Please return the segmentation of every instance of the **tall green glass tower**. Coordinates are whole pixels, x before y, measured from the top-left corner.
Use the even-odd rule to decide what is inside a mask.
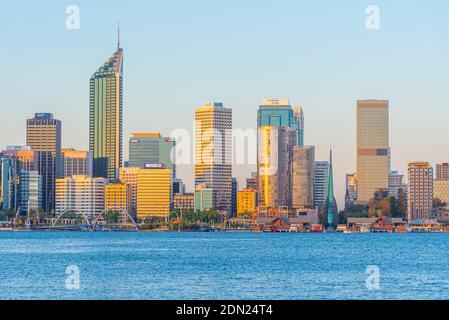
[[[338,210],[336,201],[334,196],[333,185],[333,171],[332,154],[332,150],[330,150],[329,174],[328,183],[328,190],[327,197],[324,210],[325,219],[325,223],[329,229],[333,229],[339,223]]]
[[[118,177],[119,173],[119,169],[122,165],[123,109],[123,50],[120,46],[120,29],[118,32],[117,51],[112,54],[98,69],[90,78],[90,131],[89,140],[90,150],[93,155],[93,171],[94,177],[102,177],[107,178],[111,181],[115,181]]]

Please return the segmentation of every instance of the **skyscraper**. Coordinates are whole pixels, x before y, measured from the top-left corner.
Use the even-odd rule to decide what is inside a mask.
[[[330,228],[334,228],[339,222],[337,203],[334,196],[333,185],[333,170],[332,153],[332,149],[330,152],[329,171],[328,186],[328,190],[327,197],[324,209],[325,219],[325,224]]]
[[[433,168],[426,162],[413,162],[408,164],[408,218],[409,222],[414,220],[423,219],[428,219],[428,218],[433,206]]]
[[[367,203],[374,195],[376,191],[388,189],[389,159],[389,102],[385,100],[366,100],[357,102],[357,191],[358,193],[357,198],[358,202]]]
[[[75,175],[82,175],[92,177],[93,166],[93,162],[92,155],[89,151],[83,151],[72,149],[62,149],[62,178],[67,177]]]
[[[329,161],[316,161],[314,167],[314,205],[323,207],[327,198],[328,185],[329,171]]]
[[[293,146],[292,163],[292,204],[293,208],[310,208],[314,206],[314,175],[315,153],[315,146]]]
[[[48,212],[55,208],[55,180],[61,176],[61,121],[54,119],[53,114],[49,113],[37,113],[34,118],[27,120],[27,129],[26,137],[27,145],[31,147],[37,154],[38,171],[42,178],[42,190],[43,209]]]
[[[129,158],[128,165],[131,167],[136,167],[143,168],[147,164],[164,164],[168,168],[172,170],[173,178],[176,177],[176,166],[172,159],[172,155],[175,155],[174,149],[175,147],[175,142],[173,138],[167,137],[161,137],[161,133],[133,133],[129,141]]]
[[[119,177],[121,182],[126,183],[129,187],[129,191],[131,194],[131,213],[135,218],[137,214],[137,192],[138,174],[139,168],[135,167],[121,167],[119,173]]]
[[[6,150],[2,151],[2,153],[9,157],[17,159],[18,163],[18,171],[38,171],[38,166],[37,159],[38,161],[37,153],[28,146],[8,146]]]
[[[258,127],[258,205],[264,207],[291,207],[292,203],[291,181],[292,171],[292,160],[293,148],[296,144],[297,133],[295,129],[284,127],[268,126]]]
[[[296,130],[296,139],[295,145],[303,145],[303,130],[304,120],[303,111],[301,107],[292,108],[288,99],[265,99],[259,107],[258,112],[258,127],[271,126],[291,128]]]
[[[111,181],[115,181],[119,175],[119,169],[122,165],[122,146],[123,124],[123,52],[118,38],[117,51],[106,60],[90,78],[90,111],[89,134],[89,149],[93,156],[93,175],[96,177],[102,177],[107,178]]]
[[[215,210],[231,212],[232,192],[232,110],[223,106],[222,102],[211,102],[204,105],[206,106],[195,109],[195,186],[204,184],[207,189],[213,189]]]
[[[18,176],[17,163],[16,159],[14,157],[10,157],[0,152],[0,210],[13,209],[17,208],[18,196],[18,187],[17,180]]]

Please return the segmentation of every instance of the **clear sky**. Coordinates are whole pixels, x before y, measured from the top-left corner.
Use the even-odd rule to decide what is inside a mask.
[[[17,1],[4,1],[0,6],[0,24],[2,75],[0,79],[1,97],[1,123],[0,146],[25,143],[25,120],[37,112],[51,112],[63,122],[63,146],[88,149],[89,77],[116,48],[115,22],[120,21],[125,59],[124,114],[125,146],[131,131],[158,131],[167,136],[175,128],[191,129],[195,108],[210,100],[222,101],[233,110],[234,128],[256,128],[256,109],[263,98],[289,98],[292,104],[303,106],[305,113],[305,143],[316,145],[318,160],[327,160],[329,145],[333,147],[336,196],[341,207],[344,194],[344,175],[355,171],[355,107],[357,99],[390,99],[390,140],[393,168],[405,174],[408,161],[425,160],[432,163],[449,161],[449,2],[445,0],[422,1],[404,0],[387,1],[325,0],[232,1],[228,0],[154,1]],[[66,29],[66,6],[74,4],[80,8],[80,30]],[[375,4],[380,8],[380,30],[366,29],[366,7]],[[192,186],[192,171],[181,167],[178,174]],[[237,168],[241,179],[250,173],[250,168]]]

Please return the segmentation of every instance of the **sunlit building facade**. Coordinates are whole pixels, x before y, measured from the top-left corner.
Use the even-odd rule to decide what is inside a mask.
[[[82,175],[91,177],[93,174],[93,162],[92,155],[89,151],[85,151],[77,150],[70,148],[64,148],[61,150],[62,156],[62,178],[67,177],[75,175]]]
[[[208,188],[214,190],[214,209],[221,211],[231,212],[232,208],[232,110],[223,106],[222,102],[210,102],[195,110],[195,186],[204,184]]]
[[[426,162],[413,162],[408,164],[408,220],[411,221],[423,219],[428,219],[428,218],[433,206],[433,168]]]
[[[137,213],[137,192],[138,174],[139,168],[135,167],[122,167],[119,171],[119,179],[122,183],[126,183],[129,187],[130,197],[131,204],[130,213],[135,217]]]
[[[56,179],[56,214],[59,215],[67,211],[71,211],[88,216],[97,216],[103,212],[105,203],[104,194],[105,196],[105,186],[108,182],[108,180],[104,178],[94,178],[86,176],[72,176],[59,179]]]
[[[123,50],[118,42],[117,51],[106,60],[90,78],[90,110],[89,133],[89,149],[93,157],[93,176],[107,178],[111,181],[115,181],[119,175],[119,169],[122,165],[123,129]]]
[[[137,218],[142,219],[146,219],[152,217],[168,217],[172,208],[173,195],[172,194],[172,174],[170,169],[161,164],[153,164],[149,165],[146,165],[145,168],[139,168],[137,174]]]
[[[258,128],[258,205],[266,207],[278,207],[282,206],[291,207],[292,203],[291,181],[292,169],[292,152],[293,148],[296,144],[297,133],[295,129],[284,127],[263,126]]]
[[[314,175],[315,153],[315,146],[294,146],[292,156],[292,207],[296,209],[305,208],[312,208],[314,205]]]
[[[126,211],[127,213],[131,213],[131,186],[125,183],[118,182],[112,183],[105,185],[105,209],[107,210]]]
[[[389,159],[389,102],[385,100],[361,100],[357,102],[357,202],[368,203],[376,191],[388,189]]]
[[[250,217],[251,217],[257,205],[257,193],[258,192],[253,189],[247,188],[237,192],[237,215],[240,217],[246,215]]]
[[[26,145],[36,152],[37,158],[38,172],[42,177],[43,199],[43,207],[46,212],[50,212],[55,206],[55,180],[61,176],[61,121],[54,119],[53,114],[49,113],[37,113],[34,118],[27,120],[26,135]]]

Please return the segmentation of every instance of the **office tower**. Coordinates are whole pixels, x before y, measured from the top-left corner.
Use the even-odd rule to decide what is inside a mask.
[[[407,191],[407,186],[404,182],[404,175],[398,173],[398,171],[391,171],[389,174],[389,181],[388,194],[393,197],[398,198],[399,190],[402,190],[405,194]]]
[[[251,173],[251,177],[246,179],[246,188],[248,188],[252,189],[256,191],[258,190],[258,180],[257,171]]]
[[[184,194],[186,190],[186,187],[182,180],[183,179],[175,178],[173,181],[173,193],[176,194]]]
[[[204,105],[206,106],[195,109],[195,186],[205,184],[207,188],[214,190],[214,210],[231,212],[232,190],[232,110],[223,106],[222,102],[211,102]]]
[[[146,219],[152,217],[168,217],[172,208],[172,201],[173,197],[172,190],[172,170],[161,164],[148,164],[143,168],[139,168],[137,174],[137,218],[142,219]]]
[[[345,208],[348,208],[352,206],[357,200],[357,175],[358,174],[355,173],[351,174],[347,174],[346,177],[346,184],[345,203]]]
[[[3,154],[11,158],[15,158],[18,162],[18,171],[38,171],[38,164],[37,159],[38,161],[37,153],[28,146],[7,146],[7,150],[2,151]]]
[[[328,187],[328,191],[327,198],[325,204],[324,210],[325,218],[325,223],[328,228],[333,228],[338,225],[339,221],[337,203],[334,196],[333,185],[333,170],[332,153],[332,149],[330,152],[329,170]]]
[[[162,164],[173,171],[173,177],[176,177],[176,166],[172,158],[175,154],[175,139],[168,137],[163,137],[158,133],[133,133],[129,141],[129,156],[128,167],[136,167],[143,168],[147,164]]]
[[[409,222],[415,220],[428,219],[428,218],[433,206],[433,169],[428,162],[413,162],[408,164],[408,218]]]
[[[237,197],[238,187],[238,183],[237,179],[233,177],[232,180],[232,184],[231,209],[231,216],[235,217],[237,214]]]
[[[179,211],[193,211],[194,209],[194,193],[177,193],[175,194],[174,195],[174,210]]]
[[[216,198],[214,194],[214,190],[210,188],[207,188],[205,184],[199,184],[201,185],[197,185],[195,190],[194,197],[194,211],[200,211],[204,210],[213,209],[215,206],[216,208],[215,201]]]
[[[135,167],[122,167],[119,171],[119,175],[120,181],[129,185],[131,196],[131,212],[130,212],[133,217],[136,217],[137,213],[137,186],[138,178],[137,180],[138,172],[139,168]]]
[[[61,176],[61,121],[54,119],[53,114],[49,113],[37,113],[34,118],[27,120],[26,144],[37,153],[38,172],[42,176],[43,198],[43,208],[46,212],[50,212],[55,206],[55,180]]]
[[[441,180],[434,180],[433,183],[433,199],[438,199],[442,201],[444,203],[446,203],[446,207],[448,207],[449,205],[449,179],[447,180],[443,180],[439,179]]]
[[[389,102],[385,100],[365,100],[357,102],[357,184],[358,202],[367,203],[372,198],[375,192],[381,189],[388,190],[389,158]]]
[[[56,179],[56,214],[60,215],[68,211],[74,212],[82,215],[95,217],[102,213],[104,209],[105,199],[104,201],[105,190],[105,186],[108,182],[108,180],[104,178],[94,178],[86,176],[72,176],[70,177]]]
[[[95,73],[90,77],[90,110],[89,133],[89,149],[93,157],[93,175],[96,177],[102,177],[107,178],[111,181],[115,181],[118,177],[119,173],[119,169],[122,165],[123,113],[123,50],[118,39],[117,49]]]
[[[22,170],[19,174],[19,206],[22,213],[24,213],[33,210],[37,210],[43,207],[42,195],[43,188],[42,185],[42,176],[36,171],[30,171]]]
[[[315,152],[315,146],[293,146],[292,163],[292,207],[296,209],[306,208],[310,208],[314,206],[314,174]]]
[[[447,163],[436,164],[436,180],[449,180],[449,164]]]
[[[291,190],[292,158],[292,150],[294,145],[296,145],[296,130],[290,128],[265,126],[258,128],[258,205],[265,207],[291,207],[291,198],[292,194]]]
[[[127,211],[126,212],[131,214],[131,186],[125,183],[119,182],[115,182],[117,183],[112,183],[105,185],[105,206],[104,204],[105,210]]]
[[[314,204],[317,208],[318,206],[323,207],[325,203],[327,197],[329,172],[329,161],[315,161],[314,168]]]
[[[18,196],[18,185],[17,180],[18,176],[17,163],[15,158],[6,156],[4,153],[0,153],[0,210],[13,209],[17,208]]]
[[[302,108],[298,107],[294,109],[290,104],[288,99],[265,99],[259,107],[258,112],[258,127],[269,126],[291,128],[296,130],[296,134],[295,145],[303,145],[303,127],[304,121]]]
[[[83,151],[72,149],[66,148],[61,149],[62,159],[62,178],[67,177],[75,175],[80,175],[92,177],[93,173],[93,161],[92,154],[88,151]]]
[[[238,191],[237,198],[237,214],[239,217],[243,216],[247,216],[251,217],[257,205],[257,193],[254,189],[248,188]]]

